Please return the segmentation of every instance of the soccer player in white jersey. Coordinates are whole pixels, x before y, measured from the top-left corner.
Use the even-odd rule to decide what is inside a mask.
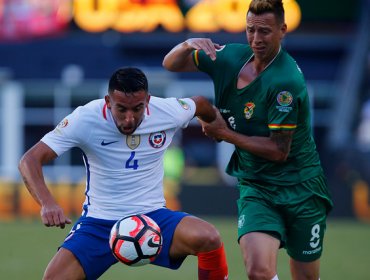
[[[161,228],[164,241],[160,255],[154,260],[153,264],[173,269],[179,268],[187,255],[194,255],[198,257],[198,280],[228,280],[228,269],[223,245],[218,231],[213,225],[199,218],[186,213],[167,209],[163,193],[163,156],[177,130],[186,127],[191,119],[195,116],[207,122],[213,121],[216,116],[213,106],[205,98],[200,96],[181,99],[149,96],[147,77],[140,69],[127,67],[119,69],[110,77],[108,93],[104,99],[93,100],[84,106],[80,106],[62,120],[54,130],[48,133],[34,146],[24,154],[19,164],[19,169],[28,190],[41,207],[42,222],[48,227],[56,226],[62,228],[71,222],[51,194],[45,182],[41,167],[74,147],[81,148],[86,169],[86,197],[83,207],[82,214],[45,270],[44,279],[97,279],[112,265],[117,262],[110,250],[108,241],[110,229],[117,220],[125,216],[135,214],[145,214],[155,220]]]

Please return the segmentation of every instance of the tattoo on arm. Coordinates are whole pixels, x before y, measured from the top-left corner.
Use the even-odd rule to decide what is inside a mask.
[[[292,141],[293,131],[275,131],[271,133],[270,137],[273,142],[275,142],[279,150],[283,153],[288,154],[290,150],[291,143]]]

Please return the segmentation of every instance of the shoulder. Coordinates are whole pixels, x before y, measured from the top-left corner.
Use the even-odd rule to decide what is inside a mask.
[[[229,43],[231,44],[220,45],[222,46],[220,48],[216,50],[217,57],[218,58],[212,62],[217,63],[217,60],[218,59],[226,58],[230,56],[232,57],[239,56],[237,57],[242,57],[245,55],[251,55],[252,51],[248,44],[233,43]],[[196,61],[199,59],[203,60],[207,60],[211,61],[211,60],[208,55],[203,51],[205,50],[195,50],[194,53],[194,57]]]
[[[295,78],[304,79],[302,70],[301,69],[296,61],[289,53],[284,50],[282,50],[278,60],[279,62],[279,67],[281,67],[284,71],[288,71],[290,72],[292,76],[290,77]]]
[[[98,99],[100,100],[95,100],[88,103],[82,106],[77,107],[75,110],[68,115],[60,122],[56,128],[58,131],[60,128],[64,128],[64,131],[67,132],[77,134],[83,134],[91,130],[92,125],[93,125],[99,121],[104,119],[104,103],[105,105],[104,99]]]
[[[196,109],[195,103],[192,99],[188,98],[176,98],[172,97],[168,98],[163,98],[155,97],[151,96],[148,106],[148,112],[147,123],[157,124],[161,124],[165,127],[183,127],[194,117]]]
[[[89,102],[82,106],[80,110],[86,114],[100,114],[104,111],[102,111],[105,105],[106,104],[104,99],[97,99]]]
[[[251,55],[252,53],[252,51],[249,45],[245,44],[235,43],[229,43],[231,44],[222,45],[220,49],[216,51],[219,53],[223,53],[225,55],[232,55],[236,56]]]
[[[241,51],[246,51],[251,50],[250,46],[248,44],[236,43],[231,43],[223,45],[224,48],[228,50]]]
[[[103,99],[96,99],[84,105],[78,107],[73,111],[71,115],[79,116],[77,117],[82,121],[88,121],[86,120],[92,121],[96,121],[102,118],[105,118],[106,111],[105,100]]]
[[[228,69],[228,73],[239,71],[241,66],[251,57],[252,53],[251,48],[246,44],[232,43],[230,44],[222,45],[220,49],[217,50],[216,55],[216,60],[211,60],[209,56],[203,51],[199,51],[199,55],[196,54],[194,59],[195,63],[201,71],[208,73],[212,78],[221,77],[225,74],[225,69]]]
[[[138,127],[137,132],[139,134],[145,134],[155,132],[155,131],[170,130],[186,127],[191,120],[194,116],[195,112],[195,103],[190,99],[186,98],[182,99],[170,98],[164,98],[151,96],[146,110],[145,117],[141,125]]]
[[[271,73],[271,79],[275,84],[280,85],[288,86],[294,89],[301,89],[305,88],[306,84],[304,76],[302,71],[293,57],[289,55],[286,51],[282,50],[281,54],[277,58]]]
[[[187,111],[195,111],[195,102],[190,98],[176,98],[174,97],[164,98],[153,96],[151,96],[150,99],[149,104],[149,108],[151,108],[156,113],[160,114],[171,115],[175,112],[179,112],[179,113]]]

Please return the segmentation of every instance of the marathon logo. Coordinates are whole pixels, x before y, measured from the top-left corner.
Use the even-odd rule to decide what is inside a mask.
[[[322,247],[321,246],[313,250],[309,251],[304,251],[306,250],[302,251],[303,255],[311,255],[316,253],[320,251],[321,251]]]

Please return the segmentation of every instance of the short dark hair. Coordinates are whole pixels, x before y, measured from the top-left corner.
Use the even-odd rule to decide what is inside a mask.
[[[249,13],[250,12],[256,15],[260,15],[266,13],[272,13],[276,16],[277,20],[281,23],[285,22],[284,18],[284,14],[285,14],[283,5],[282,0],[252,0],[249,7],[248,12]]]
[[[124,67],[115,71],[112,75],[109,81],[108,92],[111,93],[116,90],[126,93],[131,93],[144,90],[143,91],[148,92],[148,83],[146,75],[139,69],[134,67]]]

